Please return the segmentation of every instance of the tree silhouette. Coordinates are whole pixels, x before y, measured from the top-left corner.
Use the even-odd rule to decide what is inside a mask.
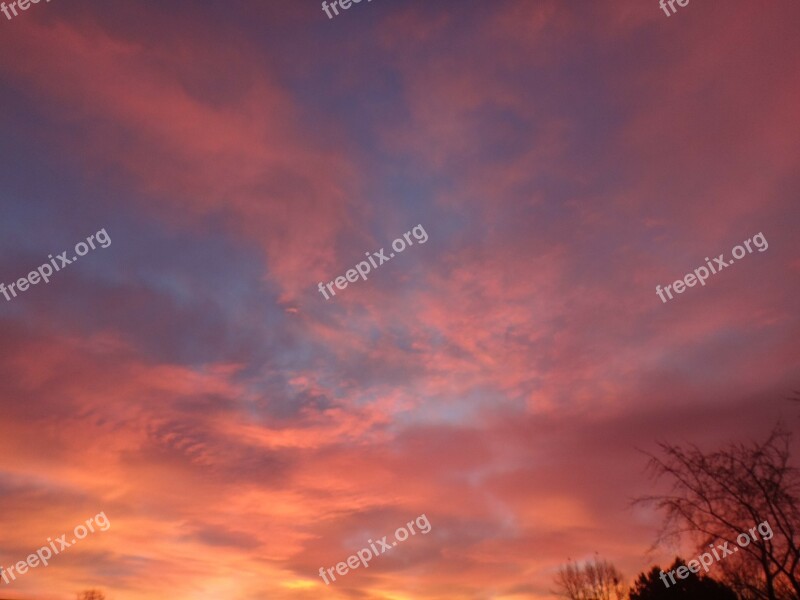
[[[738,600],[736,593],[729,587],[708,577],[700,577],[690,571],[686,579],[676,578],[675,585],[668,580],[669,588],[661,578],[661,569],[654,566],[648,574],[641,573],[630,591],[630,600]],[[677,557],[672,566],[664,572],[668,573],[686,564]]]
[[[800,471],[790,464],[791,434],[776,426],[764,443],[734,444],[716,452],[704,453],[693,445],[687,448],[663,443],[659,445],[666,457],[661,458],[650,455],[650,465],[657,479],[665,477],[671,481],[671,490],[666,494],[644,497],[637,501],[654,505],[666,514],[660,538],[667,539],[689,534],[703,551],[713,542],[728,542],[733,548],[737,536],[766,521],[774,536],[765,540],[763,534],[736,553],[716,563],[724,575],[724,580],[744,599],[784,600],[800,598]]]
[[[105,596],[102,592],[98,590],[93,589],[84,591],[78,594],[77,600],[106,600]]]
[[[556,594],[571,600],[623,600],[626,596],[621,573],[610,562],[596,558],[592,561],[588,562],[582,566],[571,562],[560,568],[556,576],[555,581],[557,587]]]

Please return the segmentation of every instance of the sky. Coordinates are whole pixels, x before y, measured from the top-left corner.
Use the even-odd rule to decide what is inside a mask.
[[[763,437],[777,421],[797,433],[800,411],[787,399],[799,385],[800,207],[800,7],[794,0],[692,2],[668,17],[655,0],[491,0],[376,0],[353,5],[332,18],[308,0],[151,1],[51,0],[0,20],[0,277],[6,287],[62,254],[72,263],[0,304],[0,565],[7,569],[100,512],[111,522],[8,584],[0,579],[0,597],[18,600],[68,600],[87,588],[102,589],[109,600],[450,600],[543,600],[553,597],[553,575],[567,560],[610,559],[629,579],[686,548],[652,547],[663,516],[631,501],[658,488],[645,468],[659,441],[713,448]],[[318,574],[423,515],[431,526],[327,584]],[[655,292],[758,235],[768,243],[665,302]],[[335,280],[408,233],[409,246],[343,289]],[[76,245],[92,236],[105,242],[76,258]]]

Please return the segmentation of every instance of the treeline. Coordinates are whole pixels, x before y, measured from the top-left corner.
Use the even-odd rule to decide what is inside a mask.
[[[649,455],[649,468],[655,480],[662,480],[669,484],[666,492],[640,498],[635,502],[654,507],[665,516],[656,543],[689,539],[697,548],[696,559],[685,561],[677,557],[670,567],[655,566],[649,571],[638,576],[630,588],[612,563],[598,558],[583,564],[570,563],[562,567],[555,578],[555,594],[573,600],[666,600],[679,598],[689,600],[800,600],[800,473],[791,460],[792,434],[777,424],[764,442],[735,443],[715,452],[704,452],[695,446],[684,447],[662,443],[658,454]]]

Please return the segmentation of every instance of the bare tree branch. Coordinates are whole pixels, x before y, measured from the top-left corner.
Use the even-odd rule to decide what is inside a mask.
[[[773,600],[799,600],[800,593],[800,471],[791,464],[791,434],[778,424],[763,443],[733,444],[721,450],[705,453],[694,445],[684,447],[660,442],[661,457],[648,454],[648,469],[655,480],[665,479],[671,484],[668,493],[641,497],[634,502],[654,506],[663,512],[664,520],[658,535],[658,541],[679,538],[687,532],[700,548],[717,541],[736,543],[737,536],[755,530],[755,526],[769,530],[739,549],[743,550],[720,564],[731,586],[745,598]]]

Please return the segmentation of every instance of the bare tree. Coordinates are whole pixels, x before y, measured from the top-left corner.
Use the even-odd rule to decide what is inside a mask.
[[[102,592],[98,590],[93,589],[84,591],[78,594],[78,600],[106,600],[105,596]]]
[[[659,536],[661,540],[690,534],[701,548],[716,541],[728,542],[734,547],[737,536],[766,521],[774,534],[769,540],[761,536],[735,554],[717,562],[725,574],[726,580],[742,598],[777,600],[800,599],[800,471],[790,464],[791,434],[777,425],[764,443],[734,444],[716,452],[704,453],[695,446],[683,447],[664,443],[659,444],[665,458],[650,455],[650,464],[656,479],[667,477],[672,485],[669,493],[644,497],[637,501],[654,505],[665,513],[665,520]]]
[[[621,573],[610,562],[596,558],[592,561],[588,561],[583,566],[570,562],[560,568],[556,576],[555,581],[557,587],[556,594],[571,600],[623,600],[625,596],[625,587]]]

